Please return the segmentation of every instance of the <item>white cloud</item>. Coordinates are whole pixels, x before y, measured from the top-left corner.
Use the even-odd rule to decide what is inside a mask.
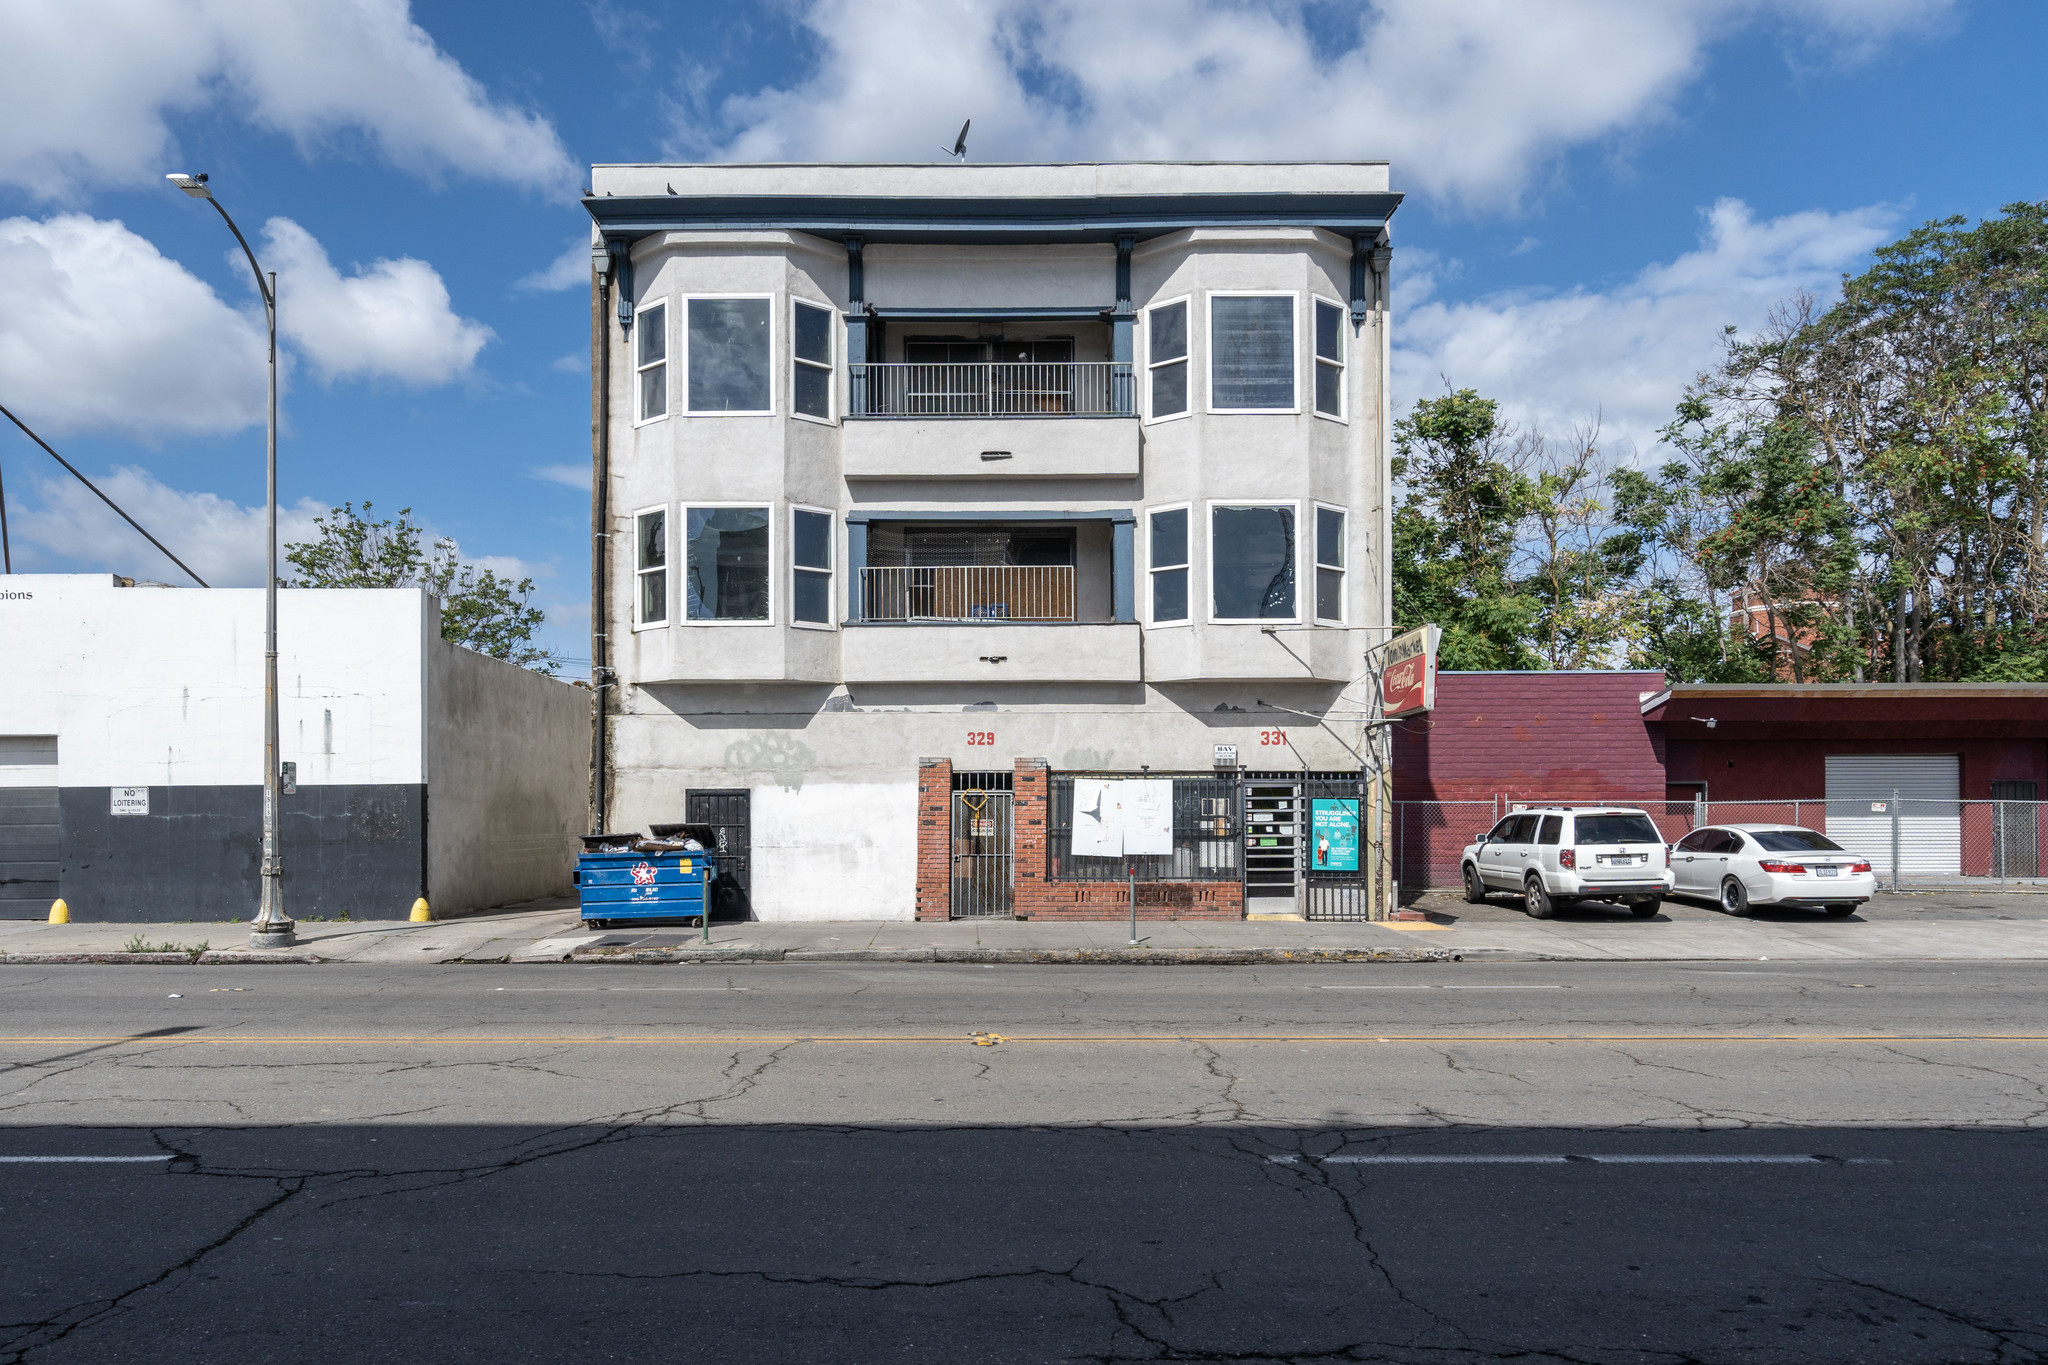
[[[1726,324],[1749,330],[1764,321],[1773,306],[1803,289],[1826,297],[1836,288],[1839,276],[1893,234],[1898,213],[1885,205],[1840,212],[1805,211],[1759,222],[1741,201],[1722,200],[1706,211],[1700,247],[1667,263],[1652,264],[1613,290],[1518,291],[1456,302],[1433,298],[1435,262],[1417,252],[1395,258],[1394,389],[1398,411],[1449,386],[1470,387],[1501,402],[1511,418],[1559,431],[1599,414],[1610,446],[1623,439],[1649,451],[1687,382],[1714,361]]]
[[[590,285],[592,274],[590,241],[586,235],[571,240],[564,252],[548,265],[523,277],[515,283],[514,288],[521,291],[556,292]]]
[[[120,467],[93,482],[213,587],[260,586],[264,580],[264,508],[246,507],[212,493],[185,491],[169,487],[141,468]],[[36,505],[10,509],[18,566],[25,546],[41,568],[58,571],[102,570],[171,583],[190,584],[186,575],[76,480],[62,475],[35,479]],[[314,535],[314,519],[327,513],[327,506],[306,498],[279,509],[279,546]],[[280,551],[281,573],[290,574]]]
[[[591,468],[587,465],[565,464],[551,464],[532,467],[527,470],[528,477],[585,493],[589,493],[591,482]]]
[[[1661,0],[1555,0],[1536,6],[1520,0],[1388,0],[1365,10],[1337,52],[1318,47],[1299,1],[1160,0],[1106,5],[1080,0],[812,0],[799,15],[821,52],[816,68],[798,83],[727,100],[714,122],[690,117],[697,105],[684,88],[675,105],[677,149],[739,160],[933,158],[966,115],[975,118],[969,148],[976,160],[1147,158],[1391,158],[1397,185],[1483,208],[1514,204],[1550,157],[1575,146],[1621,136],[1667,115],[1675,98],[1700,71],[1709,44],[1746,25],[1777,24],[1846,59],[1949,10],[1951,0]]]
[[[468,374],[480,349],[495,335],[486,325],[454,314],[444,281],[428,263],[411,258],[380,259],[344,279],[314,237],[291,219],[272,218],[266,225],[265,265],[277,265],[279,330],[309,359],[322,378],[388,378],[416,387],[444,384]]]
[[[154,443],[162,437],[225,433],[265,420],[266,348],[260,306],[232,309],[210,287],[119,222],[65,213],[44,220],[0,219],[0,390],[22,417],[49,435],[107,431]],[[273,219],[267,226],[262,260],[280,272],[280,330],[323,378],[390,378],[412,386],[449,382],[467,375],[491,330],[452,311],[446,287],[432,267],[416,259],[380,260],[344,279],[312,236],[288,219]],[[239,252],[230,258],[232,270],[254,290]]]
[[[388,162],[431,179],[449,172],[552,191],[574,189],[577,170],[547,119],[496,100],[413,21],[406,0],[295,0],[291,3],[252,3],[242,0],[0,0],[0,180],[51,200],[103,183],[159,182],[173,145],[167,115],[224,106],[298,142],[302,150],[342,135],[365,138]]]
[[[588,375],[590,366],[590,358],[587,352],[572,352],[557,358],[549,364],[551,369],[563,373]]]
[[[148,441],[165,436],[228,432],[264,420],[266,349],[261,323],[227,306],[208,286],[120,223],[66,213],[41,221],[24,218],[0,219],[0,389],[23,418],[52,436],[88,430],[109,431]]]

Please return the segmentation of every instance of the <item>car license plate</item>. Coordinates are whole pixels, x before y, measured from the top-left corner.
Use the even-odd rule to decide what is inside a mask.
[[[1833,877],[1838,876],[1840,871],[1839,867],[1830,865],[1824,865],[1815,867],[1816,874],[1821,877]]]
[[[1635,855],[1610,856],[1607,860],[1610,865],[1618,867],[1631,866],[1635,861]]]

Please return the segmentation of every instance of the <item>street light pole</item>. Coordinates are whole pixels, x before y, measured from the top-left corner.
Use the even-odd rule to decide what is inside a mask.
[[[264,748],[264,772],[259,909],[250,934],[252,948],[289,948],[295,941],[295,924],[285,915],[281,885],[283,871],[280,832],[281,764],[280,760],[277,605],[278,601],[277,542],[277,393],[278,379],[276,275],[264,273],[238,226],[207,188],[207,176],[172,173],[166,178],[188,195],[211,203],[240,244],[249,263],[266,310],[269,354],[267,425]]]

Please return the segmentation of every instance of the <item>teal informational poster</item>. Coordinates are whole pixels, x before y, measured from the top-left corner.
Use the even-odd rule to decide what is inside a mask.
[[[1317,871],[1359,871],[1359,803],[1354,800],[1316,798],[1312,801],[1311,820],[1312,850],[1312,868]]]

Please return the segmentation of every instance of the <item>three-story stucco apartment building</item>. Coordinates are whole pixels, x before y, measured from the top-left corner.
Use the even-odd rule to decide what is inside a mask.
[[[604,165],[593,169],[594,659],[607,702],[595,742],[600,829],[698,819],[722,827],[729,878],[760,918],[1123,914],[1132,860],[1075,840],[1076,800],[1096,820],[1105,778],[1171,780],[1172,851],[1136,858],[1146,914],[1218,916],[1313,907],[1342,870],[1310,824],[1318,783],[1356,801],[1370,692],[1360,679],[1388,624],[1387,223],[1398,204],[1384,163],[936,165]]]

